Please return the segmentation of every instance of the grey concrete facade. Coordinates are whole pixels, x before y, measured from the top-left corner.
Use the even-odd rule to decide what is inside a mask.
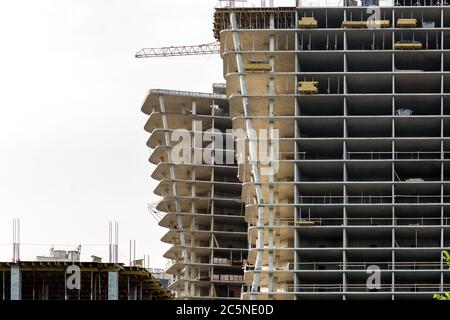
[[[246,220],[249,224],[249,254],[245,277],[248,288],[244,291],[243,298],[258,299],[431,299],[434,294],[450,289],[450,274],[443,264],[441,252],[450,246],[450,7],[440,6],[399,6],[379,8],[377,19],[390,21],[385,28],[343,28],[344,21],[368,21],[370,14],[365,7],[325,7],[218,9],[215,16],[216,35],[221,44],[230,110],[234,128],[272,128],[280,130],[280,138],[269,140],[280,145],[279,171],[271,178],[256,174],[251,153],[239,164],[240,178],[243,183],[243,198],[246,202]],[[375,290],[367,286],[368,266],[379,266],[381,283]],[[252,61],[267,61],[273,67],[271,72],[250,72],[245,67]],[[310,94],[299,92],[299,82],[317,81],[318,93]],[[319,25],[313,29],[300,29],[298,22],[302,17],[314,17]],[[398,27],[398,19],[417,19],[417,25],[409,28]],[[421,43],[421,49],[404,51],[399,44]]]

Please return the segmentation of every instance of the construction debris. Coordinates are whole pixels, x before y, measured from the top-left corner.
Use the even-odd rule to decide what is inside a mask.
[[[250,61],[246,64],[245,64],[244,68],[246,72],[268,72],[272,71],[272,67],[268,61]]]
[[[397,27],[400,28],[413,28],[417,27],[417,19],[409,18],[411,19],[398,19],[397,22]]]

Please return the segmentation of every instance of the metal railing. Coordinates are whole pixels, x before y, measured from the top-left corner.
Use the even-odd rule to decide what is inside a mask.
[[[446,195],[442,196],[440,195],[393,195],[395,196],[387,195],[378,195],[356,196],[327,195],[315,196],[299,196],[300,204],[373,204],[390,204],[407,203],[405,204],[430,203],[450,203],[450,195]]]
[[[419,261],[401,262],[381,261],[374,261],[350,262],[344,263],[341,261],[336,261],[334,262],[304,262],[298,263],[288,262],[276,265],[274,265],[273,270],[278,271],[333,271],[356,270],[366,271],[368,267],[374,265],[380,267],[381,270],[389,271],[401,269],[404,270],[447,270],[440,261],[432,262],[423,262]],[[248,264],[243,267],[244,271],[254,271],[254,266]]]
[[[325,205],[342,204],[346,205],[357,204],[384,204],[388,205],[403,204],[431,204],[450,203],[450,195],[400,195],[388,196],[378,195],[356,196],[326,195],[312,196],[306,195],[308,196],[303,195],[298,197],[300,201],[299,203],[294,203],[293,199],[289,199],[284,203],[279,203],[276,205]],[[250,194],[247,197],[246,205],[258,205]],[[274,203],[264,203],[263,206],[269,206],[274,205]]]
[[[347,152],[347,159],[352,160],[350,159],[366,160],[364,159],[375,160],[381,160],[385,159],[387,160],[391,159],[402,160],[427,160],[433,159],[437,160],[444,156],[450,155],[450,152],[444,151],[405,151],[383,152],[377,152],[371,151],[369,152]]]
[[[297,0],[296,3],[297,7],[343,7],[347,6],[352,7],[362,7],[361,2],[362,1],[354,1],[357,5],[351,5],[353,1],[346,0],[325,0],[321,1],[313,0]],[[391,7],[395,5],[395,0],[381,0],[377,3],[379,7]]]
[[[442,220],[440,217],[430,218],[423,217],[415,218],[375,218],[372,217],[368,218],[348,218],[344,220],[343,218],[308,218],[300,219],[286,218],[273,220],[272,222],[266,221],[265,224],[269,226],[281,227],[302,226],[343,226],[345,221],[347,226],[355,225],[360,226],[390,226],[394,225],[405,226],[418,226],[449,225],[450,221],[450,217],[444,217]],[[257,219],[249,219],[248,221],[249,227],[255,227],[257,224]]]
[[[257,154],[259,162],[269,161],[274,162],[286,160],[363,160],[444,160],[450,158],[450,151],[403,151],[385,152],[379,151],[357,152],[346,152],[346,159],[341,155],[329,155],[318,152],[300,152],[278,151],[276,153],[276,157],[271,156],[268,152],[258,152]],[[244,157],[240,157],[237,161],[240,164],[247,164],[254,163]]]
[[[378,289],[372,289],[367,286],[367,284],[352,284],[350,283],[345,285],[338,283],[331,283],[329,284],[302,284],[294,286],[295,285],[280,285],[274,286],[273,290],[269,292],[268,287],[260,287],[259,293],[267,293],[271,292],[276,293],[315,293],[326,292],[331,293],[354,292],[389,292],[396,293],[409,292],[418,293],[422,292],[431,293],[437,293],[442,291],[447,291],[450,289],[450,285],[432,284],[380,284]],[[250,293],[249,286],[245,285],[242,288],[242,293]]]

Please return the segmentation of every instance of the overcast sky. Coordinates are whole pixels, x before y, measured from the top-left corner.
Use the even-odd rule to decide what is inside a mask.
[[[142,47],[205,43],[214,41],[211,30],[213,10],[218,1],[211,0],[28,0],[12,1],[0,0],[0,149],[0,261],[12,259],[12,218],[21,218],[21,260],[34,260],[36,255],[47,254],[51,245],[61,249],[74,249],[76,244],[82,243],[82,256],[85,261],[93,254],[103,256],[107,261],[108,220],[117,220],[120,224],[120,260],[128,262],[128,239],[137,239],[137,255],[150,254],[152,267],[163,267],[166,261],[161,257],[168,247],[159,241],[166,229],[159,228],[147,210],[147,204],[158,199],[152,192],[157,183],[149,178],[153,167],[148,163],[149,151],[145,144],[149,135],[142,129],[147,119],[139,110],[149,88],[162,88],[210,92],[212,82],[223,82],[219,56],[211,56],[137,60],[133,54]],[[275,1],[281,5],[295,1]]]

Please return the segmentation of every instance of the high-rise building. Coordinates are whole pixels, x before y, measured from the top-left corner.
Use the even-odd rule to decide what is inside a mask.
[[[349,1],[348,6],[269,8],[217,8],[214,20],[215,37],[220,41],[226,90],[233,127],[247,131],[248,152],[239,158],[239,176],[243,184],[242,199],[246,202],[245,217],[249,225],[249,252],[245,275],[246,287],[242,295],[243,299],[431,299],[434,293],[450,290],[450,275],[442,260],[442,251],[450,247],[450,59],[450,9],[444,1],[409,1],[394,1],[389,6],[362,7],[359,1]],[[264,172],[258,149],[263,141],[278,150],[273,173]],[[251,132],[269,128],[269,134],[265,139]]]
[[[234,150],[230,131],[232,122],[229,116],[229,108],[223,85],[214,85],[214,93],[185,92],[165,90],[150,90],[141,110],[150,117],[144,129],[152,134],[147,143],[153,151],[149,161],[156,166],[151,177],[160,182],[154,192],[163,198],[156,208],[164,214],[159,224],[168,230],[161,240],[172,245],[164,256],[172,261],[165,272],[174,275],[174,280],[168,288],[175,291],[178,299],[189,299],[240,298],[242,286],[244,282],[242,266],[247,256],[247,226],[244,220],[244,208],[241,199],[241,184],[237,177],[237,165],[234,160]]]

